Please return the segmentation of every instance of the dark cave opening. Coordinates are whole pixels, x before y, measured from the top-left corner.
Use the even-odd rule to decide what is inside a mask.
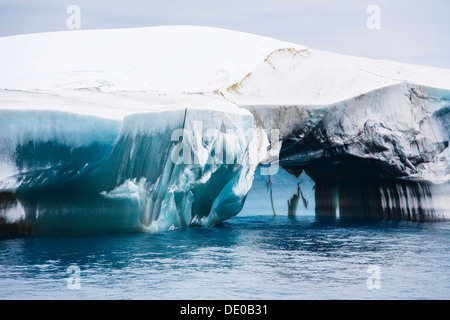
[[[302,161],[280,160],[280,163],[285,170],[298,177],[303,171],[315,181],[315,212],[317,217],[325,217],[381,219],[419,221],[438,220],[433,206],[432,192],[430,183],[405,179],[402,174],[382,161],[362,158],[342,153],[309,160],[298,158]]]

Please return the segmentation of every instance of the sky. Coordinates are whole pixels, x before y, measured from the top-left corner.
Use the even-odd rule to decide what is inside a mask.
[[[124,28],[169,25],[192,25],[216,27],[247,32],[291,42],[317,49],[339,53],[378,59],[383,59],[439,67],[450,68],[450,1],[446,0],[274,0],[188,0],[117,0],[0,0],[0,36],[67,30],[66,22],[70,15],[66,11],[71,4],[80,7],[80,29]],[[377,11],[370,10],[374,5]]]

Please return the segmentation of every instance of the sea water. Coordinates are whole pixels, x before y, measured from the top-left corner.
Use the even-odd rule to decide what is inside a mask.
[[[0,299],[276,299],[450,299],[450,222],[435,222],[381,221],[338,219],[320,220],[313,216],[265,216],[235,217],[215,227],[178,229],[160,233],[123,233],[65,237],[33,236],[0,238]]]

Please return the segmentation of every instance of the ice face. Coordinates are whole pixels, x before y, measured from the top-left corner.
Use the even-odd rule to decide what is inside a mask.
[[[31,110],[0,110],[0,168],[0,189],[5,190],[15,190],[19,185],[26,186],[26,181],[19,182],[16,175],[28,173],[35,178],[30,184],[37,184],[53,175],[57,175],[56,171],[67,172],[81,170],[87,163],[99,160],[110,150],[118,134],[121,125],[119,121],[89,116],[57,111]],[[55,170],[51,174],[49,169]]]
[[[443,152],[447,147],[446,130],[442,125],[445,120],[446,113],[444,107],[432,117],[429,108],[429,99],[425,98],[419,87],[405,84],[399,84],[375,90],[357,97],[328,105],[294,105],[290,106],[280,105],[261,105],[243,106],[255,116],[255,126],[262,128],[280,128],[280,136],[283,142],[280,152],[280,164],[299,165],[307,164],[316,159],[332,158],[340,153],[383,162],[400,176],[406,176],[436,182],[448,182],[448,167]]]
[[[197,110],[179,110],[181,111],[148,114],[126,117],[122,132],[111,153],[100,167],[101,175],[104,179],[103,187],[108,195],[112,195],[132,181],[136,187],[142,213],[141,220],[144,227],[157,231],[177,227],[194,225],[207,226],[214,225],[237,214],[241,209],[245,197],[251,185],[252,167],[249,162],[247,151],[251,138],[253,119],[249,113],[239,114]],[[225,154],[220,153],[228,142]]]
[[[170,228],[194,225],[207,226],[214,225],[237,214],[241,209],[246,195],[251,185],[253,171],[255,166],[250,165],[247,152],[252,136],[253,118],[250,113],[237,114],[197,110],[186,110],[173,113],[152,114],[147,117],[139,116],[141,121],[162,123],[159,117],[172,119],[164,130],[151,135],[145,130],[136,129],[131,135],[127,129],[135,126],[136,116],[127,118],[124,125],[124,131],[116,146],[120,146],[120,150],[112,149],[112,164],[121,164],[112,171],[118,173],[118,180],[113,185],[121,184],[125,178],[143,182],[146,196],[142,204],[143,210],[143,225],[155,230],[166,230]],[[130,159],[129,163],[114,159]],[[138,148],[133,147],[138,141]],[[182,128],[181,132],[176,128]]]
[[[65,212],[59,220],[78,215],[83,218],[88,211],[103,216],[114,206],[113,217],[121,208],[128,207],[125,212],[133,212],[124,226],[141,230],[162,231],[185,226],[212,226],[239,213],[249,190],[256,165],[251,164],[248,151],[253,132],[253,118],[249,112],[241,111],[236,113],[207,110],[186,109],[167,112],[145,113],[126,117],[116,140],[99,152],[97,157],[83,149],[85,157],[78,157],[77,161],[54,161],[62,157],[68,149],[79,145],[68,139],[63,142],[46,145],[44,135],[37,139],[26,140],[25,145],[34,149],[25,154],[34,154],[36,160],[29,162],[31,156],[26,159],[26,170],[21,170],[19,161],[13,163],[19,174],[9,178],[15,181],[13,188],[1,190],[15,192],[14,199],[4,211],[3,216],[10,217],[20,209],[22,218],[37,230],[42,230],[41,222],[44,216],[55,215],[55,211]],[[90,146],[101,143],[102,137],[91,136]],[[24,154],[20,141],[11,155]],[[46,162],[49,152],[53,155],[51,164]],[[54,141],[53,136],[45,138]],[[36,219],[36,209],[40,217]]]
[[[323,109],[320,117],[305,118],[300,130],[283,141],[283,146],[280,152],[280,165],[298,174],[304,170],[316,183],[315,192],[316,216],[329,216],[416,220],[439,220],[448,219],[449,213],[442,201],[448,201],[448,191],[449,172],[447,152],[448,145],[445,128],[442,124],[446,114],[442,100],[436,100],[425,95],[420,87],[402,84],[379,89],[351,100],[347,100]],[[430,103],[442,105],[433,114],[430,110]]]

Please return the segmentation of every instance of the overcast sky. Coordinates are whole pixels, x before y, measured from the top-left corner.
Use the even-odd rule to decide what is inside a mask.
[[[296,43],[310,47],[340,53],[375,58],[387,59],[418,64],[450,68],[450,0],[442,0],[278,0],[274,1],[262,0],[165,0],[161,1],[147,0],[52,0],[0,0],[0,36],[40,32],[67,30],[66,21],[69,16],[66,12],[68,5],[77,5],[81,11],[81,29],[121,28],[166,25],[196,25],[218,27],[258,34]],[[371,4],[380,8],[380,29],[369,29],[366,22],[374,13],[367,13],[367,9]]]

